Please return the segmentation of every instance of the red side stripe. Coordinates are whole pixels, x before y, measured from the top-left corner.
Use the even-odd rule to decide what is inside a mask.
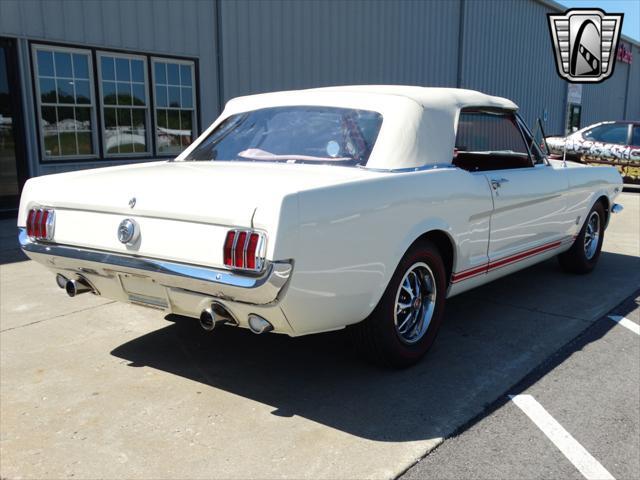
[[[539,247],[498,261],[492,262],[490,265],[490,270],[496,269],[503,266],[523,260],[527,258],[557,247],[561,245],[562,242],[558,241],[550,244]]]
[[[507,265],[521,261],[527,258],[547,251],[558,247],[568,241],[573,241],[573,238],[569,237],[569,238],[561,241],[557,241],[516,254],[479,266],[457,272],[452,275],[452,283],[456,283],[476,276]]]

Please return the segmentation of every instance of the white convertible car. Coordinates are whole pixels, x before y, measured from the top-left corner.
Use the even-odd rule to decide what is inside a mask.
[[[374,360],[395,366],[414,364],[431,346],[442,321],[445,299],[557,255],[564,270],[585,274],[597,264],[609,216],[623,207],[614,203],[623,183],[613,167],[595,167],[546,159],[510,100],[467,90],[393,86],[353,86],[262,94],[230,100],[221,116],[175,160],[52,175],[29,180],[23,190],[18,220],[20,246],[29,257],[50,269],[71,297],[86,292],[198,319],[207,331],[224,324],[250,328],[254,333],[277,332],[297,336],[349,327],[358,346]]]

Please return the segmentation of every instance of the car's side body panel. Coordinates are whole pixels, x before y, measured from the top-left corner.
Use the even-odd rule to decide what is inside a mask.
[[[454,168],[445,168],[406,173],[394,173],[347,185],[323,188],[299,193],[299,237],[291,256],[296,259],[294,272],[287,295],[283,301],[283,309],[288,317],[296,318],[295,333],[318,332],[318,326],[328,330],[360,321],[370,313],[378,302],[399,261],[414,241],[427,232],[436,230],[445,232],[454,244],[454,269],[486,264],[490,216],[492,209],[491,191],[485,179]]]

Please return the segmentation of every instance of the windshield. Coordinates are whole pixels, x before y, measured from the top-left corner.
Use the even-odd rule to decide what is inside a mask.
[[[382,123],[382,115],[373,111],[317,106],[288,106],[268,108],[232,115],[225,120],[185,158],[185,160],[206,161],[241,161],[327,164],[345,166],[364,166],[370,156]]]

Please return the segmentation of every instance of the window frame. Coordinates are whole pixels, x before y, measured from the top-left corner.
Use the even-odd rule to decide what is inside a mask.
[[[100,108],[101,130],[102,156],[105,159],[120,158],[136,158],[152,156],[154,151],[154,146],[151,142],[150,134],[151,126],[151,115],[149,110],[151,107],[151,100],[149,92],[149,81],[147,56],[135,54],[115,52],[104,50],[96,50],[95,54],[96,58],[96,66]],[[145,97],[146,104],[143,106],[129,105],[131,106],[110,105],[105,107],[104,100],[103,89],[102,68],[101,61],[103,57],[123,58],[129,60],[143,60],[143,66]],[[105,108],[113,108],[117,110],[120,108],[136,109],[145,111],[146,126],[147,126],[145,134],[146,148],[144,152],[107,153],[105,137],[106,131]],[[117,78],[114,83],[118,83]],[[128,83],[132,83],[131,79]]]
[[[79,46],[67,43],[44,40],[28,40],[29,64],[29,72],[31,84],[32,106],[35,117],[35,125],[38,130],[38,164],[65,164],[69,163],[78,164],[89,162],[93,163],[122,164],[147,160],[174,158],[180,154],[158,154],[156,145],[155,98],[151,83],[146,85],[149,104],[146,108],[154,110],[148,113],[149,126],[148,130],[149,152],[145,154],[134,152],[107,156],[102,136],[103,124],[103,108],[97,102],[96,97],[101,88],[98,84],[97,52],[102,52],[114,55],[119,54],[146,57],[146,80],[152,82],[151,61],[152,57],[169,62],[186,62],[192,65],[194,105],[193,136],[194,142],[202,133],[199,129],[201,124],[199,62],[199,58],[169,54],[155,54],[116,48],[106,48],[94,46]],[[68,50],[89,55],[90,86],[93,103],[92,119],[94,127],[92,138],[94,153],[90,155],[45,157],[44,150],[44,141],[41,126],[41,120],[39,88],[39,80],[37,76],[37,66],[36,49],[46,48],[52,50]]]
[[[36,42],[30,45],[31,55],[32,78],[34,91],[34,102],[36,118],[36,124],[38,131],[40,158],[40,163],[44,163],[48,164],[55,163],[83,160],[94,161],[100,158],[100,143],[97,135],[99,127],[97,120],[97,110],[95,90],[95,72],[92,51],[88,49]],[[88,62],[89,83],[91,103],[86,105],[72,104],[66,105],[71,108],[90,108],[92,125],[91,137],[93,154],[60,155],[52,156],[47,156],[46,153],[42,120],[42,102],[40,86],[40,74],[37,59],[37,55],[38,51],[47,51],[52,53],[59,52],[82,54],[87,56]],[[53,108],[57,108],[61,105],[57,101]],[[58,79],[57,74],[54,78]]]
[[[193,142],[199,137],[199,114],[197,88],[198,90],[197,79],[197,66],[195,62],[190,60],[165,57],[154,55],[149,58],[149,67],[151,74],[151,83],[150,87],[153,92],[152,112],[154,129],[153,132],[153,138],[154,152],[157,157],[175,157],[181,153],[176,154],[172,152],[166,153],[159,152],[158,144],[157,131],[158,122],[157,117],[157,113],[158,109],[169,110],[188,110],[181,107],[177,108],[168,106],[164,107],[157,107],[156,88],[155,65],[157,62],[164,63],[172,63],[190,66],[192,77],[192,132]],[[182,151],[186,150],[187,146]]]
[[[518,131],[527,153],[530,165],[523,167],[518,167],[506,169],[493,169],[473,171],[466,170],[461,168],[463,170],[473,174],[486,174],[486,172],[492,172],[506,170],[520,170],[524,168],[535,168],[537,164],[535,162],[531,150],[527,141],[520,122],[518,113],[514,110],[509,110],[500,108],[481,106],[468,106],[459,109],[457,118],[455,135],[454,140],[454,146],[457,138],[460,122],[460,118],[462,114],[474,114],[498,116],[504,117],[510,120]],[[460,168],[455,165],[456,168]]]
[[[547,155],[538,145],[535,140],[533,133],[519,113],[515,112],[514,114],[517,124],[520,129],[525,141],[525,143],[529,151],[532,162],[534,167],[538,165],[545,165],[550,166]],[[540,155],[541,161],[540,163],[536,162],[534,158],[537,155],[534,155],[533,148]],[[540,132],[542,137],[542,132]]]

